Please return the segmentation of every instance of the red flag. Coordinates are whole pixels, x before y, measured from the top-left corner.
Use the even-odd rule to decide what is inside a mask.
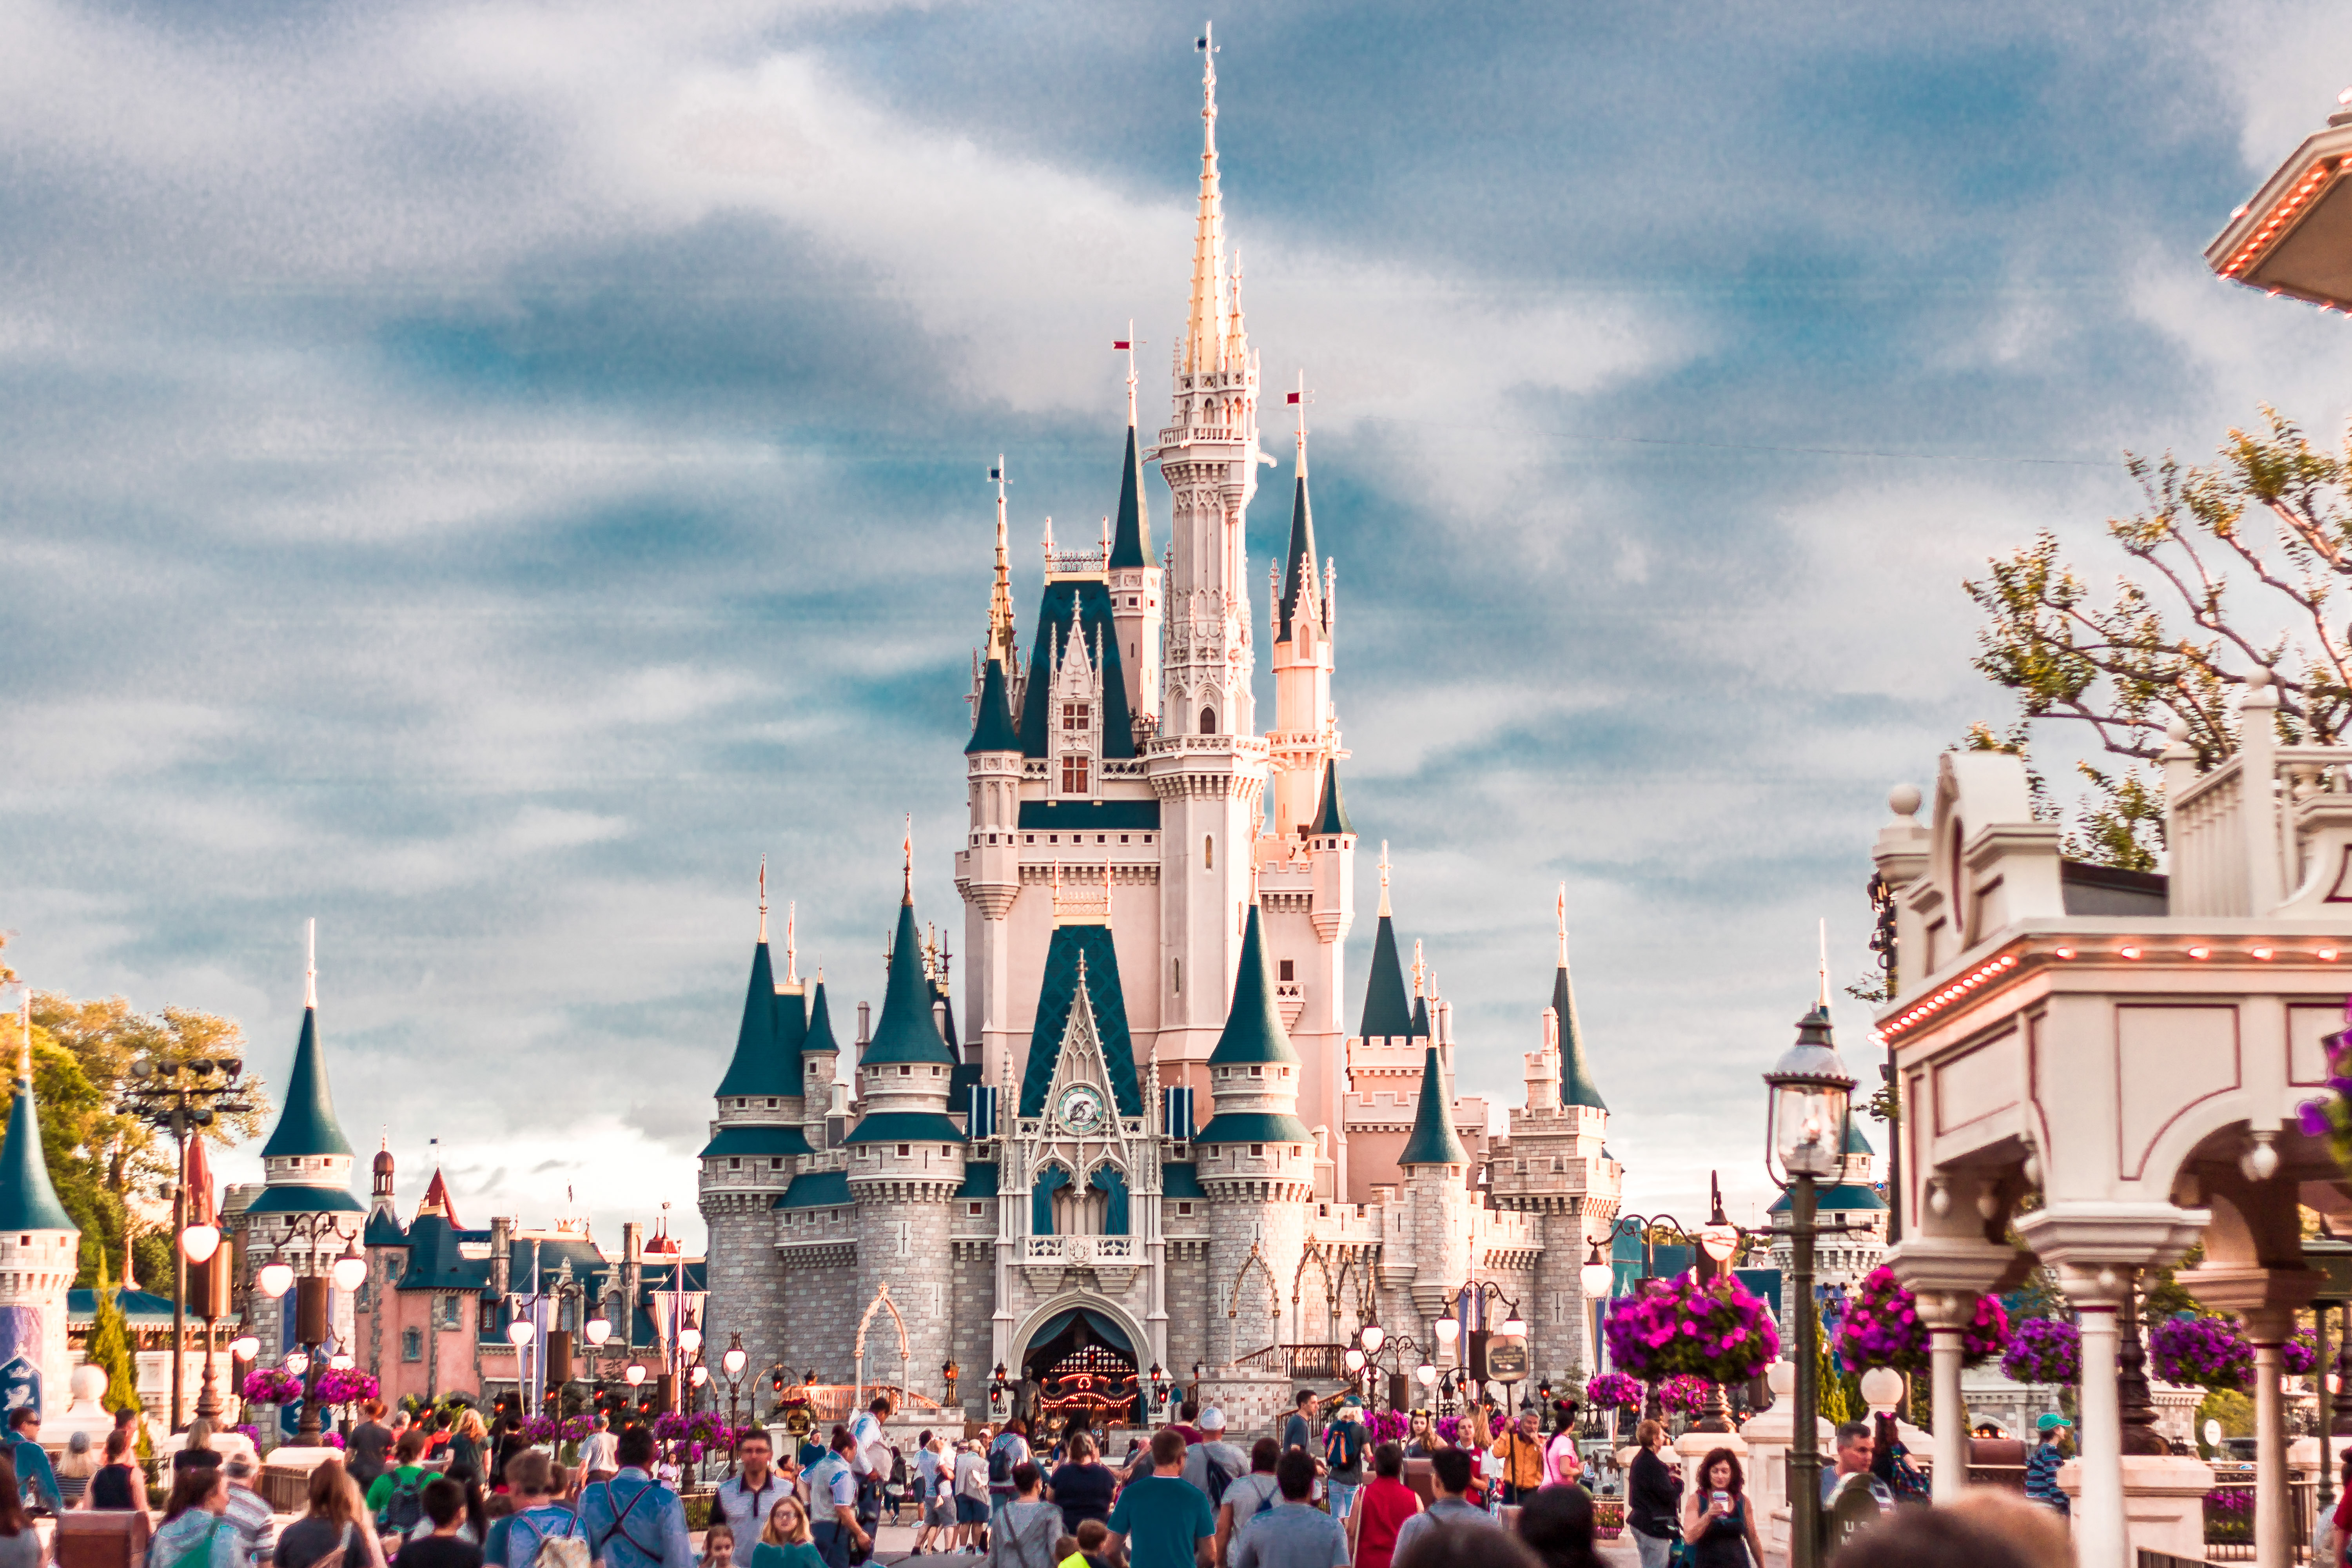
[[[1298,405],[1301,401],[1301,395],[1296,391],[1286,394],[1286,402],[1290,405]]]
[[[1125,351],[1131,349],[1131,340],[1115,340],[1113,345],[1114,351]]]
[[[186,1223],[190,1226],[215,1224],[215,1186],[204,1139],[199,1135],[188,1144],[184,1178],[186,1193]]]

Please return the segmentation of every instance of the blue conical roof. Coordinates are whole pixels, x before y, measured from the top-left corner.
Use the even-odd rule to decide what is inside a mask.
[[[879,1019],[860,1064],[931,1063],[952,1068],[958,1063],[940,1035],[932,1009],[930,986],[924,971],[919,933],[910,898],[902,902],[893,944],[887,984]]]
[[[1413,1004],[1411,1035],[1414,1037],[1426,1037],[1432,1034],[1426,995],[1415,994]]]
[[[814,986],[805,1034],[801,1044],[802,1055],[819,1054],[838,1055],[840,1050],[830,1022],[829,1006],[825,986],[820,979]]]
[[[1411,1002],[1405,986],[1391,916],[1384,912],[1379,918],[1360,1034],[1360,1037],[1406,1037],[1413,1033]]]
[[[1307,477],[1302,471],[1296,479],[1292,521],[1281,587],[1280,623],[1276,642],[1288,642],[1294,640],[1294,623],[1298,604],[1314,575],[1316,552]]]
[[[1149,524],[1140,474],[1140,462],[1136,428],[1129,426],[1119,500],[1111,552],[1107,564],[1111,569],[1147,567],[1152,563]]]
[[[734,1056],[716,1092],[719,1097],[798,1095],[801,1091],[798,1057],[787,1050],[779,1036],[778,1002],[790,999],[797,1008],[798,998],[779,998],[775,993],[769,944],[761,940],[755,947]]]
[[[1561,1100],[1563,1106],[1579,1106],[1605,1110],[1608,1107],[1595,1086],[1586,1054],[1568,967],[1564,962],[1557,971],[1551,1005],[1558,1020],[1561,1068]]]
[[[337,1123],[317,1032],[315,1005],[306,1006],[297,1050],[289,1075],[281,1116],[261,1152],[264,1158],[299,1156],[348,1155],[353,1152]]]
[[[1327,760],[1321,795],[1314,820],[1308,833],[1314,837],[1330,837],[1352,834],[1354,830],[1345,807],[1336,770],[1336,761]]]
[[[1297,1063],[1299,1059],[1289,1042],[1276,1008],[1274,986],[1264,949],[1259,907],[1254,901],[1249,909],[1232,1004],[1224,1028],[1207,1065],[1213,1067],[1241,1064]]]
[[[1451,1123],[1449,1100],[1436,1046],[1426,1049],[1423,1077],[1419,1094],[1414,1122],[1398,1163],[1401,1166],[1433,1164],[1468,1164],[1468,1156]]]
[[[1021,741],[1012,715],[1004,672],[1001,661],[991,658],[985,665],[973,731],[964,752],[967,755],[992,752],[1021,752]]]
[[[48,1173],[39,1131],[37,1114],[28,1079],[16,1079],[5,1147],[0,1147],[0,1229],[12,1232],[55,1231],[79,1233],[79,1228],[62,1208]]]

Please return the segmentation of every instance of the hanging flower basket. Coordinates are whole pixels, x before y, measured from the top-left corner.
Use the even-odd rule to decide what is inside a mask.
[[[1662,1409],[1681,1414],[1696,1415],[1707,1409],[1711,1404],[1715,1384],[1710,1380],[1689,1374],[1680,1374],[1664,1380],[1658,1386],[1658,1397]]]
[[[247,1402],[277,1405],[299,1403],[303,1391],[302,1380],[281,1368],[260,1368],[248,1373],[241,1386],[241,1395]]]
[[[1779,1333],[1767,1306],[1727,1276],[1705,1286],[1687,1274],[1674,1280],[1652,1281],[1637,1294],[1616,1301],[1604,1326],[1612,1360],[1628,1374],[1654,1383],[1685,1373],[1720,1384],[1742,1382],[1760,1374],[1780,1355]]]
[[[2242,1391],[2252,1381],[2252,1352],[2235,1320],[2220,1317],[2175,1317],[2158,1322],[2148,1333],[2147,1343],[2150,1368],[2164,1382],[2223,1391]]]
[[[1609,1372],[1597,1375],[1588,1383],[1586,1392],[1588,1402],[1596,1409],[1619,1409],[1641,1405],[1643,1396],[1643,1387],[1640,1380],[1620,1372]]]
[[[2053,1319],[2026,1319],[2011,1325],[2010,1344],[2000,1363],[2005,1375],[2019,1383],[2071,1385],[2079,1384],[2081,1373],[2080,1331],[2073,1322]]]
[[[330,1369],[320,1373],[315,1393],[322,1406],[341,1406],[375,1399],[379,1393],[379,1382],[373,1374],[355,1369]]]
[[[1896,1282],[1891,1268],[1883,1264],[1867,1276],[1846,1307],[1833,1343],[1837,1355],[1848,1369],[1857,1372],[1881,1366],[1906,1373],[1924,1373],[1930,1367],[1930,1333],[1918,1314],[1915,1294]],[[2011,1338],[2005,1311],[1996,1296],[1979,1295],[1974,1320],[1961,1333],[1963,1364],[1979,1366],[2002,1351]]]

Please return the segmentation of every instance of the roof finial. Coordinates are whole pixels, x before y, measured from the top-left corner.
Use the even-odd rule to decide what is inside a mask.
[[[1825,1017],[1830,1013],[1831,998],[1826,938],[1826,919],[1820,920],[1819,998],[1817,1005]]]
[[[1378,868],[1380,876],[1381,894],[1378,915],[1381,917],[1391,917],[1390,887],[1391,868],[1390,863],[1388,842],[1384,839],[1381,844],[1381,854]]]
[[[1230,310],[1222,228],[1222,202],[1216,159],[1215,131],[1216,114],[1213,29],[1206,26],[1196,45],[1203,58],[1204,136],[1196,233],[1196,245],[1187,337],[1180,363],[1184,374],[1201,375],[1224,369]]]
[[[1414,943],[1414,956],[1412,963],[1413,994],[1418,997],[1424,994],[1424,985],[1428,972],[1424,962],[1423,939],[1416,938]]]
[[[1306,409],[1313,395],[1304,385],[1303,369],[1298,373],[1298,387],[1287,395],[1287,402],[1297,408],[1297,475],[1303,479],[1307,473]]]
[[[21,987],[21,1031],[17,1080],[26,1092],[29,1092],[32,1076],[32,1058],[30,1030],[31,989],[28,984]]]
[[[1004,458],[1000,454],[998,464],[990,469],[989,479],[996,487],[995,563],[991,607],[988,658],[1003,664],[1009,673],[1013,645],[1013,615],[1009,582],[1009,562],[1006,511]]]
[[[314,916],[306,921],[306,981],[305,1009],[316,1009],[317,1004],[315,946],[316,920]]]
[[[1559,944],[1559,968],[1565,970],[1569,967],[1568,950],[1568,934],[1565,913],[1565,896],[1566,885],[1563,880],[1559,886],[1556,904]]]
[[[788,901],[785,942],[785,982],[788,985],[799,984],[796,970],[795,933],[796,901]]]
[[[902,904],[911,906],[911,813],[906,816],[906,828],[902,847],[903,864],[902,879]]]
[[[1135,349],[1139,341],[1135,335],[1131,318],[1126,337],[1114,342],[1115,350],[1126,352],[1128,364],[1126,380],[1130,430],[1136,428],[1138,422],[1137,388],[1138,383],[1135,363]]]
[[[764,853],[761,857],[758,877],[758,892],[759,924],[758,942],[761,946],[768,942],[768,904],[766,891],[766,857]]]

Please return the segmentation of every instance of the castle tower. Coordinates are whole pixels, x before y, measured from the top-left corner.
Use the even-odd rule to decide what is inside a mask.
[[[63,1411],[68,1402],[68,1294],[78,1270],[80,1231],[58,1200],[45,1163],[32,1085],[29,991],[21,1016],[23,1028],[5,1146],[0,1144],[0,1308],[9,1309],[0,1315],[0,1395],[11,1409],[28,1402],[49,1416]]]
[[[956,1059],[937,1026],[912,901],[909,857],[880,1018],[856,1068],[859,1121],[846,1140],[848,1185],[855,1204],[858,1313],[886,1287],[904,1320],[908,1344],[906,1375],[912,1387],[941,1394],[940,1367],[950,1358],[952,1305],[948,1297],[950,1201],[963,1182],[965,1139],[947,1112]],[[897,1345],[885,1310],[868,1328],[868,1381],[877,1381],[896,1371]]]
[[[1209,1198],[1208,1291],[1212,1302],[1235,1303],[1222,1324],[1213,1306],[1209,1321],[1210,1356],[1226,1363],[1283,1341],[1282,1311],[1300,1264],[1312,1192],[1315,1143],[1309,1129],[1296,1116],[1301,1066],[1280,1021],[1264,943],[1259,909],[1254,902],[1248,910],[1231,1009],[1207,1068],[1215,1115],[1194,1137],[1199,1179]]]
[[[813,1149],[824,1149],[830,1145],[829,1120],[834,1111],[840,1051],[830,1019],[829,1002],[821,970],[812,989],[807,1026],[800,1053],[803,1079],[803,1122],[805,1138]]]
[[[1452,1125],[1452,1095],[1435,1045],[1426,1047],[1414,1121],[1398,1163],[1405,1176],[1404,1198],[1413,1247],[1412,1300],[1416,1313],[1426,1321],[1444,1316],[1446,1296],[1468,1278],[1473,1265],[1470,1211],[1475,1200],[1468,1184],[1469,1156]]]
[[[1568,960],[1563,888],[1559,903],[1559,958],[1549,1005],[1542,1010],[1540,1047],[1525,1055],[1526,1105],[1509,1111],[1507,1144],[1492,1164],[1491,1202],[1496,1208],[1529,1215],[1541,1244],[1535,1268],[1531,1299],[1525,1306],[1532,1373],[1558,1379],[1596,1367],[1595,1324],[1580,1282],[1580,1268],[1597,1241],[1606,1258],[1620,1201],[1622,1170],[1604,1151],[1609,1115],[1587,1061]]]
[[[365,1208],[349,1190],[356,1158],[336,1119],[319,1034],[314,922],[309,923],[304,1016],[278,1121],[262,1149],[265,1187],[236,1219],[244,1235],[245,1264],[254,1268],[272,1255],[282,1257],[298,1276],[326,1275],[364,1223]],[[242,1306],[247,1331],[260,1340],[259,1363],[278,1365],[292,1342],[294,1290],[277,1300],[248,1287]],[[329,1327],[333,1336],[348,1343],[353,1333],[353,1304],[349,1294],[330,1289]],[[297,1237],[292,1225],[302,1218],[310,1234]]]
[[[1307,468],[1303,392],[1300,396],[1293,510],[1287,548],[1276,575],[1270,621],[1273,637],[1270,660],[1276,685],[1276,722],[1266,736],[1272,776],[1274,836],[1285,844],[1307,836],[1324,792],[1329,763],[1349,753],[1339,749],[1336,710],[1331,699],[1334,570],[1319,584]]]
[[[1141,474],[1142,460],[1137,428],[1136,380],[1131,337],[1124,345],[1129,354],[1129,421],[1118,510],[1108,567],[1116,628],[1125,673],[1129,710],[1136,724],[1138,742],[1158,728],[1160,717],[1160,672],[1162,626],[1162,570],[1153,555]]]
[[[1148,747],[1147,773],[1160,805],[1162,974],[1156,1056],[1164,1082],[1198,1088],[1238,972],[1239,942],[1266,775],[1265,745],[1256,735],[1251,690],[1255,664],[1247,607],[1245,517],[1256,484],[1259,374],[1243,322],[1237,270],[1227,266],[1217,160],[1213,40],[1203,37],[1204,132],[1191,298],[1184,336],[1175,350],[1171,425],[1160,431],[1151,453],[1172,493],[1160,737]]]
[[[1015,656],[1008,574],[1004,490],[1001,458],[997,470],[996,585],[992,595],[989,639],[975,695],[972,734],[965,749],[970,819],[961,889],[967,906],[966,952],[976,954],[980,974],[971,986],[964,1036],[976,1044],[982,1064],[998,1060],[1012,1035],[1006,1014],[1010,993],[1011,937],[1005,921],[1022,888],[1018,837],[1024,752],[1011,699]]]
[[[803,1126],[805,1118],[801,1050],[807,1026],[797,981],[788,992],[779,989],[771,965],[764,862],[761,873],[760,922],[734,1052],[718,1089],[710,1139],[699,1152],[698,1206],[708,1226],[708,1308],[702,1327],[709,1342],[723,1350],[738,1333],[753,1366],[769,1366],[784,1355],[786,1303],[777,1256],[774,1207],[812,1148]]]

